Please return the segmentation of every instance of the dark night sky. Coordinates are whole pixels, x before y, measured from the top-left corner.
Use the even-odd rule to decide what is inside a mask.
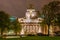
[[[33,4],[36,10],[42,10],[40,9],[44,6],[43,5],[48,3],[53,0],[0,0],[0,10],[4,11],[8,13],[13,16],[20,17],[24,17],[28,4],[31,4],[29,3]]]

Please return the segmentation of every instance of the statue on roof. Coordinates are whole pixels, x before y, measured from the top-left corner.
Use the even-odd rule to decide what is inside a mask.
[[[34,9],[33,5],[31,4],[29,4],[28,9]]]

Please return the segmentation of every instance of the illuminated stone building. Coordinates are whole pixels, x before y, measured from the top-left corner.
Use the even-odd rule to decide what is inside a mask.
[[[21,24],[22,28],[20,34],[35,34],[40,33],[47,34],[47,32],[48,28],[43,28],[40,23],[44,20],[43,19],[39,17],[38,18],[38,14],[37,11],[33,8],[31,7],[27,9],[26,13],[24,18],[18,18],[18,20]],[[46,25],[46,27],[47,27],[47,26]]]

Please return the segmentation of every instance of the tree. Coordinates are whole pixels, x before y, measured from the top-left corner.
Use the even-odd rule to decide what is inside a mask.
[[[60,13],[56,14],[56,19],[53,21],[56,26],[57,24],[60,28]]]
[[[56,14],[60,11],[60,5],[59,7],[60,3],[59,1],[53,1],[43,7],[42,12],[44,15],[44,21],[43,22],[48,25],[48,36],[49,34],[50,25],[53,23],[51,21],[55,19],[56,18]]]
[[[19,31],[20,33],[21,27],[21,26],[19,22],[18,23],[18,19],[16,19],[16,20],[12,22],[13,27],[14,25],[13,29],[15,33],[16,36]]]
[[[0,11],[0,26],[1,30],[1,34],[2,36],[5,29],[6,28],[8,28],[10,22],[9,15],[3,11]]]

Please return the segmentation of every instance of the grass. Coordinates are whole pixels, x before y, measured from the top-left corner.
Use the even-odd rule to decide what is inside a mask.
[[[42,36],[26,36],[28,37],[16,38],[9,38],[11,39],[7,38],[9,39],[4,39],[0,38],[0,40],[60,40],[60,37],[58,36],[54,37]]]

